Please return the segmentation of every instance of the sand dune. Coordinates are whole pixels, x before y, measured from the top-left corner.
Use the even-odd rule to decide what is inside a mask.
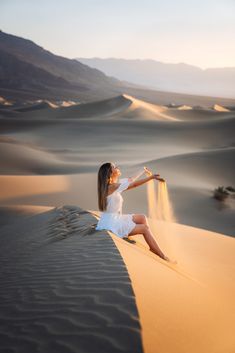
[[[169,108],[169,113],[181,121],[190,121],[201,122],[209,120],[213,120],[213,121],[225,119],[230,118],[234,118],[234,114],[229,111],[219,111],[212,109],[201,109],[200,107],[196,107],[198,108],[189,109]]]
[[[179,110],[189,110],[194,109],[190,106],[186,105],[182,105],[177,108]]]
[[[60,107],[67,107],[77,104],[76,102],[70,100],[68,101],[63,101],[59,103]]]
[[[0,146],[1,162],[0,171],[2,175],[7,174],[17,175],[26,174],[59,174],[78,173],[80,169],[78,164],[74,163],[65,162],[58,160],[55,156],[50,153],[43,151],[39,149],[35,146],[29,146],[14,142],[2,142],[0,139]]]
[[[29,142],[42,147],[48,151],[51,150],[62,159],[65,157],[67,161],[77,161],[83,164],[85,160],[96,167],[98,161],[103,159],[107,154],[107,150],[105,146],[110,146],[109,151],[111,158],[118,158],[123,163],[133,160],[133,162],[142,161],[184,153],[188,153],[218,148],[222,148],[234,146],[234,140],[235,118],[223,118],[215,120],[183,122],[150,120],[137,120],[133,123],[132,119],[111,120],[99,119],[88,121],[84,119],[80,120],[70,119],[68,114],[68,119],[54,120],[50,119],[46,120],[33,119],[29,121],[26,119],[1,119],[1,132],[6,135],[9,134],[16,139],[22,142]],[[192,111],[178,111],[178,114],[190,113]],[[94,157],[91,156],[90,150],[93,149]],[[83,163],[81,157],[84,159]]]
[[[229,98],[216,97],[208,96],[204,96],[188,94],[153,90],[149,89],[130,87],[125,87],[125,94],[130,95],[136,98],[153,104],[162,105],[170,105],[168,104],[175,105],[187,105],[195,107],[198,106],[206,109],[211,108],[215,103],[228,108],[229,110],[231,106],[235,107],[235,99]]]
[[[3,106],[10,106],[13,104],[11,102],[3,97],[0,96],[0,107]]]
[[[233,106],[226,106],[225,108],[229,110],[229,111],[233,111],[234,113],[235,109],[235,105],[231,105]]]
[[[52,108],[54,109],[59,107],[55,104],[49,101],[45,100],[40,100],[35,103],[30,105],[26,105],[25,107],[21,107],[16,109],[17,111],[24,112],[38,110]]]
[[[43,111],[34,112],[33,117],[43,119],[85,119],[92,118],[94,119],[106,117],[110,117],[126,109],[131,103],[130,101],[125,98],[121,95],[116,97],[98,101],[90,103],[83,103],[75,104],[65,107],[62,106],[55,110],[48,109],[47,112]],[[28,114],[24,114],[24,118],[32,118],[32,114],[29,112]]]
[[[20,112],[15,111],[15,110],[8,109],[7,110],[5,106],[0,107],[0,118],[16,118],[22,116]]]
[[[235,154],[235,111],[220,111],[207,107],[194,107],[202,102],[192,97],[178,106],[164,106],[162,101],[154,103],[125,94],[110,99],[84,104],[76,104],[66,107],[52,107],[48,103],[41,109],[30,108],[19,112],[13,107],[0,109],[0,211],[1,319],[1,346],[6,351],[19,349],[25,353],[35,351],[65,351],[104,352],[187,353],[232,353],[235,345],[234,336],[234,282],[235,264],[234,260],[235,198],[222,204],[213,198],[213,189],[219,185],[234,186],[235,174],[234,164]],[[178,261],[178,265],[170,265],[148,251],[142,235],[132,237],[137,243],[131,243],[116,237],[113,233],[93,230],[99,216],[97,200],[97,174],[100,164],[107,161],[113,161],[121,167],[123,177],[134,175],[140,167],[145,165],[166,179],[171,199],[178,223],[156,222],[156,237],[164,252]],[[146,185],[125,191],[123,213],[148,214]]]
[[[234,303],[235,283],[235,263],[234,259],[235,243],[233,238],[196,228],[173,224],[158,220],[157,225],[159,232],[156,237],[160,247],[177,260],[178,265],[169,265],[149,251],[141,235],[131,236],[137,244],[129,244],[116,237],[113,233],[109,232],[120,252],[128,269],[133,284],[140,316],[140,321],[142,325],[144,351],[148,353],[154,353],[158,350],[163,353],[184,353],[232,352],[235,344],[233,329],[235,322],[235,307]]]
[[[235,173],[233,166],[235,158],[235,148],[228,148],[210,151],[191,153],[164,158],[146,162],[136,166],[146,165],[153,170],[159,171],[162,177],[167,180],[170,190],[171,199],[173,203],[176,216],[180,223],[215,231],[231,235],[234,235],[235,223],[235,198],[231,197],[223,204],[213,198],[213,190],[219,186],[226,186],[234,185]],[[134,202],[130,204],[128,211],[135,207]]]
[[[219,149],[192,153],[182,154],[146,162],[152,169],[156,169],[158,167],[171,185],[196,186],[214,187],[219,185],[222,183],[228,185],[233,184],[235,179],[235,172],[233,165],[235,158],[235,147]]]
[[[214,110],[221,112],[229,112],[230,110],[229,109],[217,104],[216,103],[213,107]]]
[[[52,209],[53,207],[46,206],[42,206],[22,205],[15,205],[11,206],[0,206],[0,227],[4,225],[11,224],[15,224],[18,220],[22,220],[24,218],[30,217],[37,214],[41,213],[46,212]]]
[[[16,350],[26,353],[40,350],[44,352],[92,352],[103,353],[132,351],[142,353],[141,329],[134,294],[128,272],[117,248],[108,233],[94,231],[95,217],[79,207],[71,206],[62,206],[33,216],[27,219],[18,220],[15,224],[7,225],[1,228],[0,248],[1,280],[0,296],[1,318],[1,350]]]
[[[125,113],[124,117],[127,118],[140,119],[163,120],[178,121],[178,119],[177,119],[169,114],[168,113],[167,115],[168,111],[167,107],[154,104],[151,104],[135,98],[126,94],[122,95],[131,101],[131,104],[128,109]]]
[[[14,115],[14,112],[19,113],[19,112],[24,113],[23,118],[34,119],[41,119],[45,120],[54,119],[103,119],[124,120],[122,119],[138,120],[173,121],[177,122],[188,121],[198,121],[215,120],[234,117],[234,113],[218,105],[214,105],[218,108],[209,109],[192,107],[187,105],[181,105],[169,108],[166,106],[156,104],[152,104],[147,102],[125,94],[115,97],[90,103],[74,104],[67,104],[57,105],[45,100],[40,102],[12,109],[11,110],[1,109],[0,114],[3,116],[12,117],[20,115]]]
[[[64,175],[45,175],[47,176],[39,175],[1,175],[0,178],[1,191],[0,196],[0,203],[3,207],[8,206],[20,206],[24,205],[43,206],[52,206],[54,203],[61,204],[61,197],[68,191],[69,187],[69,182]],[[57,196],[56,200],[54,199],[55,195]]]
[[[65,206],[35,211],[32,208],[30,217],[20,217],[13,223],[1,226],[0,250],[1,276],[1,314],[5,321],[1,328],[1,347],[5,349],[24,349],[25,353],[41,348],[45,351],[68,347],[72,353],[82,349],[88,352],[138,352],[155,353],[157,347],[162,353],[213,352],[219,353],[232,352],[235,343],[233,328],[235,323],[234,306],[235,278],[234,239],[220,234],[178,224],[156,221],[159,232],[155,235],[160,247],[169,255],[177,259],[177,265],[168,264],[149,251],[142,235],[136,235],[131,237],[135,244],[122,240],[111,232],[93,230],[99,217],[94,210],[86,211],[78,206]],[[40,336],[37,330],[41,327]]]
[[[64,178],[66,188],[62,190],[64,200],[69,203],[78,203],[82,208],[97,207],[96,182],[96,176],[98,165],[107,160],[117,161],[121,167],[124,176],[141,165],[148,165],[166,178],[170,189],[177,217],[181,223],[221,232],[230,235],[234,235],[234,206],[232,202],[223,209],[219,210],[219,205],[212,198],[212,190],[220,185],[234,185],[234,142],[235,120],[233,116],[234,112],[197,111],[198,117],[197,121],[192,110],[187,111],[170,108],[164,111],[178,116],[181,121],[174,121],[158,119],[140,119],[141,114],[133,112],[134,119],[126,119],[125,115],[132,105],[130,99],[126,108],[127,98],[120,96],[115,100],[118,107],[122,107],[119,113],[113,115],[108,118],[103,116],[89,119],[75,119],[78,104],[62,110],[72,112],[61,119],[51,118],[51,114],[57,113],[60,109],[45,109],[44,119],[34,117],[43,111],[19,113],[21,117],[1,119],[1,130],[2,136],[0,141],[2,160],[0,171],[2,175],[15,174],[15,179],[8,177],[1,179],[3,188],[8,189],[9,195],[5,195],[5,189],[1,193],[1,203],[16,204],[51,205],[61,203],[61,189],[45,188],[43,193],[37,192],[40,178],[36,179],[38,174],[45,176],[43,182],[44,188],[47,181],[47,175]],[[127,196],[126,211],[146,212],[146,196],[144,187]],[[106,113],[110,114],[110,100],[107,100]],[[17,175],[28,175],[24,182],[22,178],[17,179]],[[90,113],[89,104],[82,107]],[[26,191],[28,182],[30,186],[30,194]],[[89,188],[83,188],[89,179]],[[206,114],[211,114],[211,118],[205,119]],[[191,113],[192,121],[186,121]]]

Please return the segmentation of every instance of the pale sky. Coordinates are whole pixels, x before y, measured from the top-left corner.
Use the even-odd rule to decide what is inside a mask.
[[[0,22],[2,31],[32,40],[37,44],[52,52],[69,58],[82,57],[120,58],[131,59],[151,59],[168,63],[177,63],[182,62],[203,68],[212,67],[235,67],[235,0],[84,0],[0,0]]]

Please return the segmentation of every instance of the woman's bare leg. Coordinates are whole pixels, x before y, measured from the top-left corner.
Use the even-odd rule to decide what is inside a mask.
[[[129,236],[139,234],[143,234],[145,240],[149,246],[150,250],[151,251],[158,255],[160,257],[166,260],[168,259],[161,250],[158,245],[152,233],[151,232],[149,227],[145,224],[137,224],[133,230],[127,235]]]
[[[165,256],[159,247],[150,229],[147,217],[143,214],[134,214],[132,217],[133,221],[136,223],[136,227],[128,235],[143,234],[144,237],[150,248],[150,250],[165,260],[172,263],[177,264],[177,261],[169,259],[166,255]]]
[[[144,224],[148,226],[149,226],[149,224],[147,218],[144,214],[134,214],[132,217],[133,221],[137,224]]]

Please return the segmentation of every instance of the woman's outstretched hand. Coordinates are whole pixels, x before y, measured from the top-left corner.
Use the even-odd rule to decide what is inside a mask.
[[[146,167],[144,167],[144,169],[145,171],[148,176],[152,176],[152,178],[157,180],[160,181],[165,182],[165,180],[159,176],[161,175],[159,174],[154,174]]]
[[[162,178],[161,178],[159,174],[153,174],[152,176],[154,177],[152,178],[162,182],[164,182],[166,181]]]
[[[145,173],[149,176],[151,176],[153,173],[146,167],[144,167]]]

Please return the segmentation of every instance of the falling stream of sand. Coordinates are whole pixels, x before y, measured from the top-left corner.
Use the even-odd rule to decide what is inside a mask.
[[[176,265],[177,263],[177,267],[172,267],[176,272],[203,287],[206,285],[187,272],[187,270],[180,266],[178,261],[175,256],[182,247],[182,244],[180,240],[180,235],[175,227],[173,223],[177,223],[177,219],[174,213],[173,207],[171,203],[166,181],[158,181],[156,186],[156,180],[152,179],[147,184],[148,215],[148,220],[150,228],[158,244],[163,251],[171,260],[170,264]]]
[[[158,199],[156,207],[156,218],[160,220],[164,220],[170,222],[176,222],[176,219],[174,214],[172,205],[170,201],[167,185],[167,183],[165,182],[159,182],[158,185]]]
[[[147,184],[147,191],[148,209],[149,225],[152,232],[159,246],[159,239],[162,246],[160,246],[163,251],[167,256],[174,257],[175,255],[175,249],[173,249],[173,243],[170,239],[175,235],[171,232],[173,231],[171,224],[177,221],[173,211],[173,207],[171,203],[168,190],[166,181],[157,181],[158,185],[156,189],[156,180],[152,179]],[[176,239],[174,239],[174,244],[176,243]]]
[[[157,200],[156,197],[155,184],[156,184],[155,180],[150,180],[147,184],[147,194],[148,202],[149,216],[152,220],[153,219],[161,220],[169,222],[176,222],[176,218],[174,214],[172,205],[170,201],[167,185],[168,184],[164,181],[165,182],[159,181],[158,183],[157,196]]]

